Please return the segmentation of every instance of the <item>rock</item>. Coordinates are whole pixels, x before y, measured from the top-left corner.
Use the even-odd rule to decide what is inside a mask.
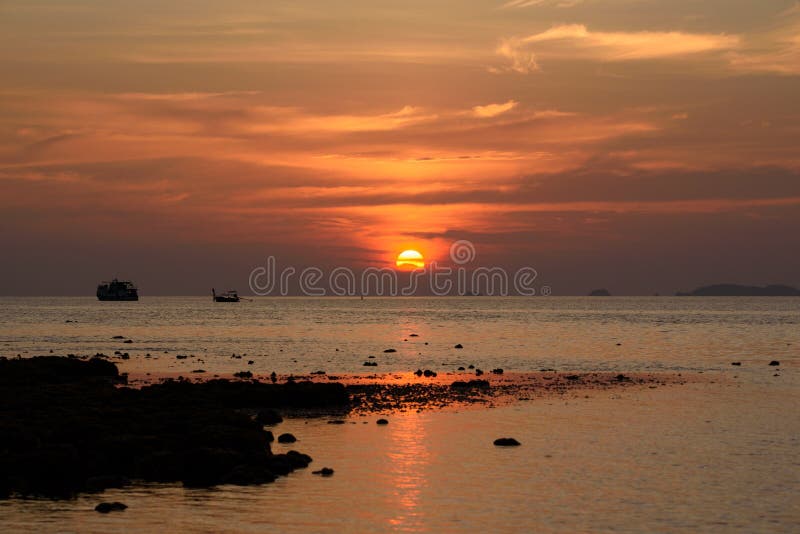
[[[484,373],[481,369],[477,368],[475,370],[475,374],[476,376],[480,376],[484,374]]]
[[[469,370],[470,368],[470,370],[475,368],[476,367],[472,364],[471,363],[468,367]]]
[[[123,342],[125,344],[132,344],[134,340],[128,339]]]
[[[297,469],[306,467],[312,462],[312,458],[308,455],[291,450],[286,453],[286,457],[289,461],[293,468]]]
[[[480,379],[474,379],[476,380],[462,381],[455,381],[451,383],[450,388],[455,389],[467,389],[478,388],[482,389],[491,387],[489,381]]]
[[[186,355],[182,355],[178,354],[180,355],[176,355],[176,359],[183,360],[183,359],[187,359],[189,357]]]
[[[395,353],[397,352],[396,349],[392,348],[388,348],[390,349],[386,349],[382,352],[387,353]]]
[[[337,419],[335,420],[330,420],[326,423],[328,424],[337,425],[342,425],[346,423],[346,421],[345,420]]]
[[[454,346],[455,349],[463,349],[463,345],[459,343]]]
[[[249,365],[253,365],[254,363],[254,361],[252,360],[248,360],[247,364]]]
[[[115,335],[117,336],[113,336],[112,339],[125,339],[125,337],[121,335]]]
[[[325,476],[323,477],[331,476],[334,474],[334,470],[332,468],[324,467],[322,469],[315,471],[311,472],[313,473],[311,474]]]
[[[618,374],[615,378],[617,381],[622,382],[627,381],[631,381],[631,379],[623,374]]]
[[[408,336],[411,337],[418,337],[418,334],[414,333],[412,333]]]
[[[504,373],[504,370],[501,368],[497,368],[490,371],[494,374],[500,375]]]
[[[272,426],[283,422],[283,419],[279,412],[273,409],[262,409],[257,413],[255,418],[256,422],[263,426]]]
[[[774,360],[769,363],[769,366],[779,366],[781,362]]]
[[[501,446],[505,447],[512,446],[517,446],[522,445],[516,439],[512,438],[499,438],[494,441],[494,446]]]
[[[387,419],[381,418],[376,421],[376,424],[381,425],[388,425],[389,423]]]
[[[278,443],[293,443],[297,441],[296,437],[293,434],[289,433],[284,433],[280,435],[279,434],[278,439],[277,438]]]
[[[604,289],[598,289],[592,290],[589,294],[589,296],[597,297],[601,297],[605,296],[606,297],[611,296],[611,294],[608,290],[603,288]]]
[[[465,369],[465,367],[461,366],[459,366],[457,370],[462,371],[466,370]]]
[[[253,377],[253,373],[249,371],[241,371],[233,374],[234,377],[245,379],[250,379]]]
[[[431,370],[427,370],[427,368],[423,373],[424,376],[427,377],[436,377],[437,375],[437,373]]]
[[[414,373],[416,376],[421,377],[423,375],[423,371],[421,369],[417,369]]]
[[[191,373],[205,373],[207,372],[203,369],[194,369],[196,370],[192,370]]]
[[[99,504],[95,507],[95,511],[102,513],[108,513],[114,511],[122,511],[128,508],[124,503],[119,502],[115,501],[116,502],[104,502]]]
[[[731,362],[731,365],[734,366],[740,366],[742,365],[741,362]]]
[[[42,357],[13,360],[0,358],[0,495],[40,496],[65,499],[83,491],[97,491],[122,484],[127,479],[149,482],[181,483],[189,487],[206,487],[224,483],[245,484],[271,482],[276,475],[288,473],[308,461],[308,457],[296,455],[273,458],[269,444],[275,437],[250,415],[268,409],[334,409],[338,413],[350,406],[350,395],[343,384],[300,382],[290,385],[228,380],[211,380],[199,384],[186,380],[169,380],[137,388],[117,388],[123,379],[114,363],[100,359]]]
[[[368,366],[373,367],[378,365],[377,362],[373,362],[367,361],[363,363],[363,366]]]

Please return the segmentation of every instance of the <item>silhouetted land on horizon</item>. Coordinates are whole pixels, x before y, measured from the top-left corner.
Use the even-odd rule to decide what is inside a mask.
[[[763,287],[755,286],[747,286],[732,284],[716,284],[698,288],[688,293],[678,292],[675,296],[800,296],[800,290],[791,286],[781,285],[768,285]]]

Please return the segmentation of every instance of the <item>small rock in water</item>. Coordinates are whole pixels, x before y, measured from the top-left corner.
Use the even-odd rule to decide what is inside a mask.
[[[731,365],[734,366],[740,366],[742,365],[741,362],[731,362]]]
[[[389,423],[387,419],[381,418],[376,421],[376,424],[381,425],[388,425],[388,423]]]
[[[459,366],[458,369],[459,371],[463,371],[466,369],[463,366]]]
[[[393,353],[397,352],[396,349],[392,348],[388,348],[390,349],[386,349],[382,352],[387,353]]]
[[[413,333],[408,336],[410,337],[418,337],[418,334],[414,333]]]
[[[437,373],[431,370],[427,370],[427,368],[423,373],[424,376],[427,377],[436,377],[437,375]]]
[[[414,373],[415,375],[419,377],[423,375],[423,371],[421,369],[417,369]]]
[[[769,366],[779,366],[781,362],[774,360],[769,363]]]
[[[481,369],[477,368],[476,370],[475,368],[475,374],[476,376],[480,376],[484,374],[484,373]]]
[[[337,419],[335,420],[330,420],[326,423],[328,424],[337,425],[342,425],[346,423],[346,421],[345,420]]]
[[[253,365],[254,363],[254,361],[252,360],[248,360],[247,364],[249,365]]]
[[[278,443],[293,443],[297,441],[296,437],[293,434],[289,433],[285,433],[280,435],[279,434],[278,439],[277,438]]]
[[[117,336],[113,336],[112,339],[125,339],[125,337],[121,335],[115,335]]]
[[[249,379],[253,377],[253,376],[252,372],[248,371],[241,371],[233,374],[234,377],[245,379]]]
[[[125,344],[132,344],[134,340],[128,339],[123,342]]]
[[[494,374],[503,374],[504,372],[505,371],[501,368],[497,368],[490,371]]]
[[[324,476],[324,477],[331,476],[334,474],[334,470],[332,468],[324,467],[321,469],[316,471],[312,471],[312,474]]]
[[[468,369],[473,369],[476,367],[472,364],[471,363],[468,367]]]
[[[178,354],[177,356],[176,354],[176,359],[186,359],[189,357],[185,355]]]
[[[455,349],[462,349],[463,347],[463,345],[459,343],[454,346]]]
[[[378,365],[377,362],[372,362],[368,361],[363,363],[363,366],[376,366]]]
[[[191,373],[203,373],[207,372],[203,369],[195,369],[197,370],[192,370]]]
[[[104,502],[99,504],[95,507],[95,511],[102,513],[108,513],[114,511],[122,511],[128,508],[124,503],[114,501],[116,502]]]
[[[619,374],[615,377],[617,381],[621,382],[625,381],[629,381],[632,380],[628,377],[622,374]]]
[[[512,438],[499,438],[494,441],[494,446],[517,446],[522,445],[516,439]]]

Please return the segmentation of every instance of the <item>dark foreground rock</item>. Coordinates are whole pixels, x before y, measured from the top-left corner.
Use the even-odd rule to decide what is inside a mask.
[[[505,447],[512,446],[521,446],[520,442],[513,438],[499,438],[494,441],[494,446],[501,446]]]
[[[128,508],[128,506],[120,502],[115,501],[113,502],[104,502],[99,504],[95,507],[95,511],[102,513],[108,513],[114,511],[122,511]]]
[[[315,471],[311,473],[315,475],[320,475],[324,477],[332,476],[334,474],[334,470],[332,468],[324,467],[322,469]]]
[[[347,390],[340,384],[315,384],[304,382],[277,385],[251,382],[216,380],[200,384],[183,381],[172,381],[139,389],[117,387],[125,381],[114,364],[100,359],[83,360],[57,357],[40,357],[28,359],[0,359],[0,498],[15,494],[67,497],[82,491],[97,491],[126,484],[130,480],[183,483],[188,486],[209,486],[223,483],[254,484],[269,482],[298,468],[306,466],[312,459],[300,453],[272,454],[269,443],[271,434],[251,414],[270,409],[315,408],[349,407]]]

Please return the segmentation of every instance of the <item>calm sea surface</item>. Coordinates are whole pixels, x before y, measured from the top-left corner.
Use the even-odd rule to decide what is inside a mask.
[[[128,352],[129,360],[118,360],[122,370],[185,373],[197,368],[223,373],[249,369],[256,373],[304,373],[321,369],[331,373],[367,373],[362,364],[371,354],[380,365],[368,372],[407,371],[421,367],[447,372],[466,364],[517,371],[539,370],[702,371],[713,383],[601,392],[542,399],[492,409],[390,414],[388,427],[374,425],[375,417],[351,416],[349,425],[328,425],[324,419],[289,419],[277,428],[299,436],[294,448],[312,455],[315,468],[334,467],[336,475],[324,480],[303,470],[264,487],[189,490],[176,486],[143,486],[65,501],[20,500],[0,501],[0,531],[118,532],[187,531],[224,532],[316,532],[447,531],[797,532],[800,523],[800,298],[365,298],[262,298],[236,304],[213,304],[209,298],[152,298],[133,303],[101,303],[91,298],[0,298],[0,357]],[[104,516],[91,510],[98,501],[116,499],[131,506],[126,512]],[[492,447],[493,438],[514,435],[524,446],[509,450]],[[780,368],[768,367],[769,360],[780,360]]]

